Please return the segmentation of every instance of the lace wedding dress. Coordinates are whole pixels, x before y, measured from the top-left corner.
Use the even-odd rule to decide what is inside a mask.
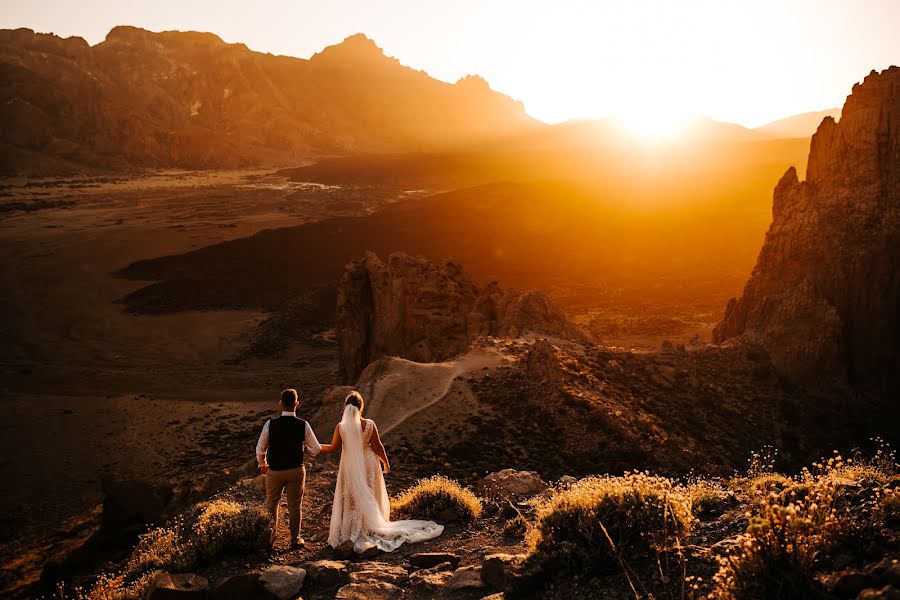
[[[357,406],[348,403],[339,427],[342,445],[342,452],[334,497],[328,542],[334,548],[348,540],[354,541],[354,551],[361,553],[372,547],[377,547],[386,552],[391,552],[406,542],[418,542],[434,538],[442,533],[444,527],[432,521],[411,520],[389,521],[389,500],[380,464],[369,444],[375,425],[370,419],[361,420]]]

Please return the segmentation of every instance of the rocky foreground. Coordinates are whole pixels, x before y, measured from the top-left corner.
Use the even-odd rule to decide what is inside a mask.
[[[547,514],[548,498],[585,484],[567,476],[551,487],[535,473],[508,470],[492,474],[474,486],[485,509],[472,521],[451,510],[443,510],[446,530],[438,539],[406,546],[391,554],[354,555],[350,547],[329,548],[326,542],[336,467],[330,463],[311,465],[304,501],[303,550],[288,550],[286,511],[282,509],[275,551],[230,552],[190,573],[159,573],[148,568],[152,575],[137,588],[111,587],[87,592],[87,598],[127,598],[144,592],[150,600],[186,598],[286,600],[299,598],[320,599],[445,598],[449,599],[514,598],[639,598],[764,597],[751,595],[722,595],[722,584],[713,575],[750,540],[745,534],[757,514],[776,499],[793,498],[802,483],[755,466],[745,475],[718,481],[693,480],[672,493],[683,494],[692,513],[684,536],[673,549],[634,557],[621,550],[628,562],[577,572],[539,558],[530,539]],[[846,543],[836,552],[826,551],[804,575],[815,588],[815,594],[780,597],[871,600],[893,598],[900,592],[900,563],[896,559],[898,550],[897,509],[882,528],[865,529],[866,539]],[[818,476],[816,486],[825,481],[858,511],[869,511],[872,496],[893,495],[900,484],[895,465],[887,467],[835,468]],[[248,477],[213,500],[259,508],[263,500],[259,481]],[[598,538],[593,553],[606,553],[607,541]],[[389,476],[391,488],[405,479]]]

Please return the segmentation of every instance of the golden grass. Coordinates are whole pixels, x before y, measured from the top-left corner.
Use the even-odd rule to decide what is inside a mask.
[[[482,503],[469,489],[462,486],[457,482],[443,476],[435,476],[421,480],[397,497],[391,500],[391,508],[395,514],[408,517],[446,520],[449,515],[465,521],[470,521],[479,517],[482,512]]]
[[[882,526],[889,526],[890,515],[900,510],[900,504],[894,492],[883,487],[899,472],[894,453],[882,446],[872,459],[858,454],[848,460],[837,454],[806,469],[797,480],[772,479],[772,474],[758,475],[749,481],[759,494],[767,488],[771,491],[758,503],[738,551],[722,559],[715,581],[713,597],[722,600],[748,600],[757,598],[786,599],[820,598],[824,592],[814,573],[814,564],[820,555],[838,551],[845,551],[879,538]]]
[[[538,505],[536,522],[528,533],[527,540],[532,556],[559,562],[574,569],[600,569],[615,565],[623,560],[672,549],[690,532],[693,519],[690,499],[685,490],[666,478],[631,472],[621,477],[589,477],[553,494],[549,499]]]
[[[225,554],[254,551],[268,547],[270,532],[270,519],[261,510],[224,499],[198,504],[189,518],[190,523],[179,520],[169,527],[156,528],[141,536],[134,550],[123,568],[117,573],[104,574],[86,594],[78,593],[76,597],[82,597],[88,600],[135,600],[143,598],[156,576],[163,571],[176,573],[191,571],[205,563],[211,563]]]

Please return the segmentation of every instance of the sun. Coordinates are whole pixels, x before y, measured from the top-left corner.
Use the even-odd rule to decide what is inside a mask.
[[[685,112],[669,110],[663,110],[659,107],[633,107],[628,110],[618,112],[612,115],[612,120],[616,123],[629,135],[644,143],[663,143],[677,141],[686,134],[691,116]]]

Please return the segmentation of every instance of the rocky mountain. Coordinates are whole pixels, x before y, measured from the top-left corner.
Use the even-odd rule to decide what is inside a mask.
[[[839,123],[827,116],[812,138],[806,180],[801,182],[794,167],[786,172],[774,190],[772,222],[756,265],[740,299],[732,299],[713,335],[717,343],[740,336],[765,346],[777,368],[799,380],[824,386],[839,384],[890,396],[896,393],[900,361],[900,137],[900,68],[894,66],[880,73],[873,72],[860,84],[855,85],[843,108]]]
[[[423,258],[414,258],[400,252],[394,253],[384,262],[368,251],[364,257],[349,264],[342,276],[338,290],[336,335],[340,350],[340,370],[345,381],[353,383],[369,363],[384,356],[396,356],[420,362],[442,361],[465,352],[477,337],[490,336],[513,338],[531,332],[583,341],[588,338],[543,294],[533,291],[521,293],[514,290],[502,290],[495,281],[479,289],[460,265],[451,261],[435,264]]]
[[[839,120],[841,112],[840,108],[833,108],[821,111],[806,112],[776,120],[756,128],[755,131],[777,138],[805,138],[814,134],[824,118],[830,117]]]
[[[520,103],[494,91],[478,76],[467,77],[454,84],[438,81],[385,55],[375,43],[360,33],[305,60],[250,51],[244,44],[227,44],[211,33],[169,31],[159,33],[125,26],[112,29],[104,42],[91,47],[82,38],[62,38],[25,29],[0,31],[0,142],[3,172],[39,173],[72,171],[83,167],[149,167],[223,168],[265,164],[291,164],[310,156],[335,153],[427,150],[486,140],[529,130],[537,125]]]

